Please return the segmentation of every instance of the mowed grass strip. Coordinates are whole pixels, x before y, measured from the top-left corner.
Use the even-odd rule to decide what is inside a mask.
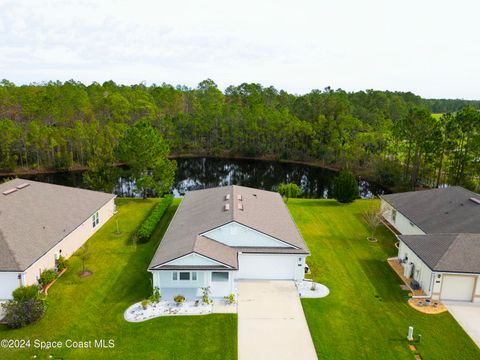
[[[237,359],[237,316],[229,314],[215,314],[204,316],[190,316],[157,318],[141,323],[128,323],[123,318],[123,313],[131,304],[149,296],[151,292],[151,281],[146,269],[179,203],[178,198],[164,216],[155,231],[150,242],[139,245],[131,244],[131,236],[159,199],[117,199],[118,220],[121,234],[116,236],[116,221],[113,217],[88,241],[90,256],[87,262],[87,268],[93,271],[93,276],[80,279],[77,274],[81,269],[81,260],[74,256],[69,260],[70,266],[66,273],[50,288],[48,298],[49,306],[45,317],[37,323],[18,330],[10,330],[0,325],[0,339],[31,339],[31,349],[0,349],[0,359],[14,359],[31,358],[34,354],[39,359],[46,359],[50,356],[70,359]],[[68,338],[75,341],[114,340],[115,347],[107,349],[60,348],[41,351],[33,348],[34,339],[65,342]]]
[[[311,268],[314,279],[329,287],[331,295],[322,299],[302,299],[302,303],[319,359],[414,359],[414,353],[409,350],[406,338],[408,325],[414,326],[415,335],[422,334],[421,342],[416,344],[418,351],[424,359],[480,359],[480,350],[449,313],[434,315],[422,314],[411,308],[403,297],[407,292],[400,289],[400,280],[386,262],[387,257],[396,255],[395,238],[383,225],[377,232],[378,243],[372,243],[366,240],[370,233],[361,218],[363,210],[370,206],[370,202],[379,200],[358,200],[348,205],[339,205],[335,200],[322,200],[292,199],[287,204],[313,255],[306,260]]]

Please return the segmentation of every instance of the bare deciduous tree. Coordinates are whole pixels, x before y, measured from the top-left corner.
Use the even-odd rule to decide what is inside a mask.
[[[366,208],[362,214],[362,218],[368,227],[370,231],[370,235],[369,240],[376,240],[375,234],[383,219],[385,211],[381,209],[379,205],[373,202],[368,208]]]

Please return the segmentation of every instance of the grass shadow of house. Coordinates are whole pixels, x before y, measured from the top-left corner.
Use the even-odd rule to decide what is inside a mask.
[[[359,259],[358,262],[365,275],[367,276],[372,287],[371,295],[372,297],[372,301],[377,301],[387,303],[398,302],[398,300],[403,298],[408,292],[400,288],[401,282],[393,270],[389,266],[386,260],[368,259]]]

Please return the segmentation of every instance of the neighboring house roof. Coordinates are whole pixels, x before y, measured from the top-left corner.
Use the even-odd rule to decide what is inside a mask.
[[[459,234],[438,234],[416,235],[399,235],[398,238],[410,248],[428,267],[434,271],[443,272],[475,273],[480,273],[480,234],[473,234],[461,233]]]
[[[197,253],[235,269],[238,269],[237,256],[238,252],[275,253],[291,253],[308,254],[308,249],[289,212],[280,194],[273,192],[234,185],[187,192],[174,216],[150,264],[148,269],[159,268],[166,269],[172,267],[164,264],[191,253]],[[231,247],[200,235],[208,231],[233,221],[266,234],[291,245],[291,248],[237,247]],[[243,209],[239,209],[239,204],[243,205]],[[226,203],[230,209],[225,210]],[[229,199],[225,200],[228,193]]]
[[[99,192],[20,179],[14,179],[0,185],[0,271],[24,271],[90,217],[95,212],[112,199],[116,195]],[[18,189],[7,195],[2,194],[11,189]],[[22,188],[22,184],[28,184],[28,186]]]
[[[480,233],[480,204],[470,200],[470,198],[480,199],[480,195],[458,186],[444,188],[384,195],[380,196],[426,233]]]

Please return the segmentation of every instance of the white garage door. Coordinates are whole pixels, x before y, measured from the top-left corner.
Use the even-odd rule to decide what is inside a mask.
[[[298,261],[298,256],[290,255],[268,255],[246,254],[239,254],[239,270],[237,276],[238,279],[267,279],[280,280],[295,279],[295,273]]]
[[[18,273],[6,272],[0,272],[0,300],[12,299],[12,291],[19,287]]]
[[[444,275],[441,293],[441,299],[444,300],[469,301],[472,301],[472,299],[475,281],[475,276],[462,276]]]

